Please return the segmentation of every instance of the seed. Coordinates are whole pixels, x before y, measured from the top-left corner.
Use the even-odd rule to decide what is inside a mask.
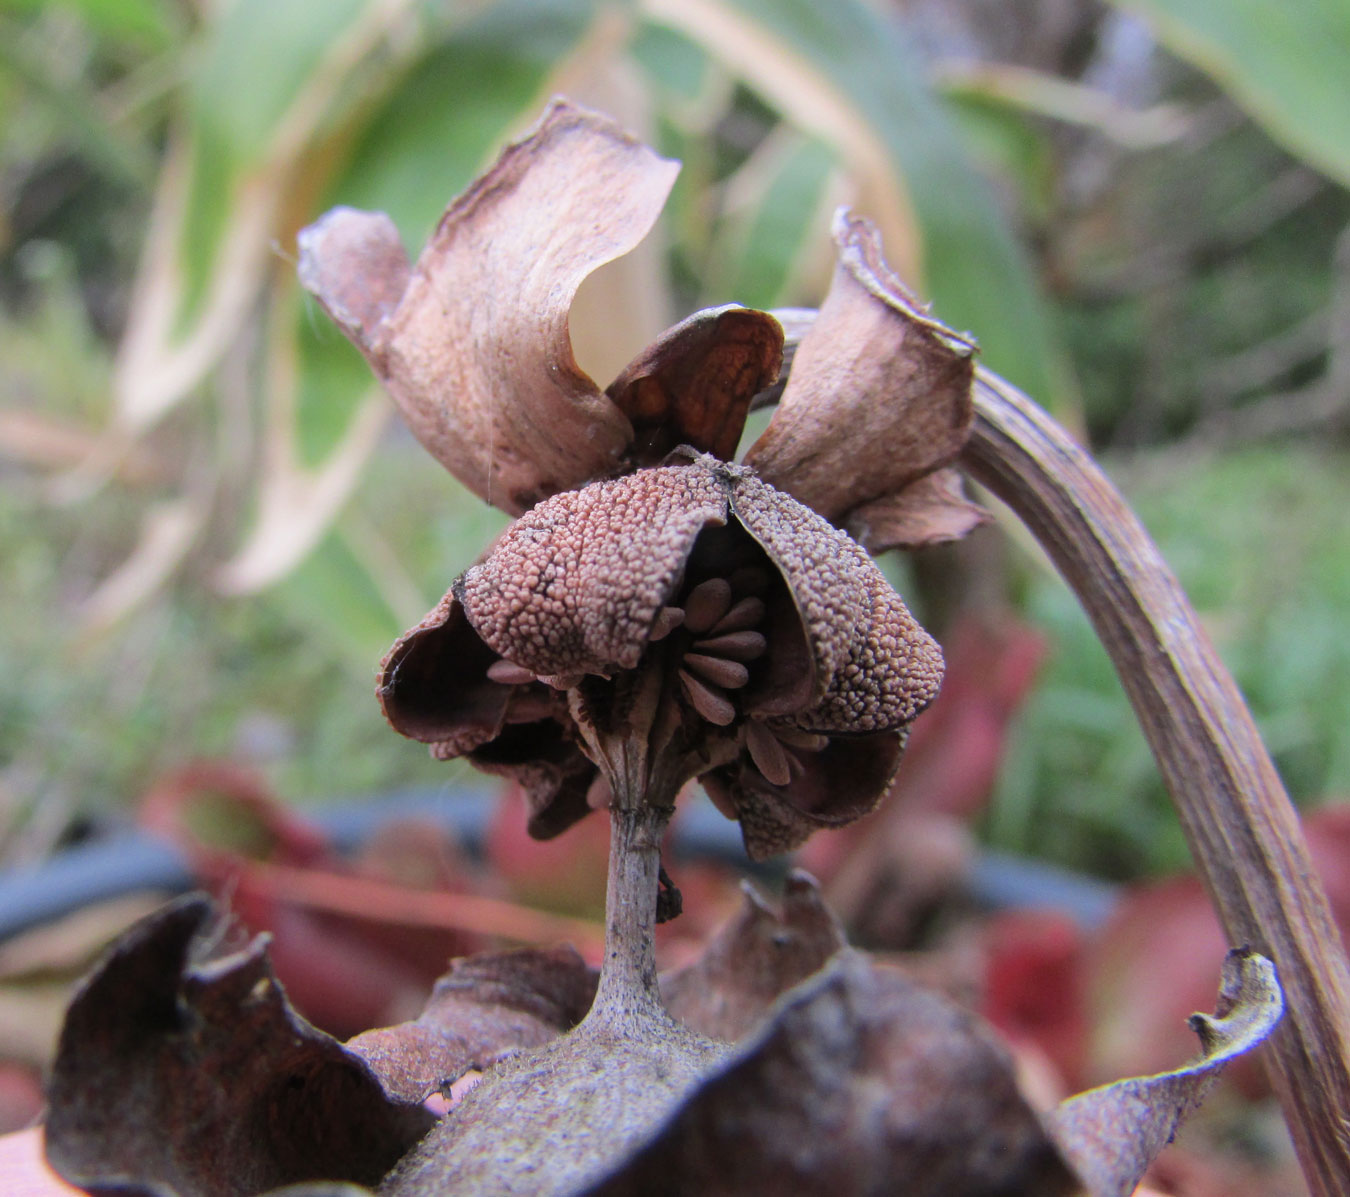
[[[684,666],[706,680],[726,689],[735,689],[746,685],[749,679],[749,672],[746,666],[738,662],[720,657],[689,653],[684,656],[683,661]]]
[[[520,685],[532,683],[536,680],[536,674],[532,671],[506,659],[500,659],[487,668],[486,674],[489,679],[503,685]]]
[[[788,727],[774,728],[774,734],[785,743],[800,750],[814,752],[824,749],[828,743],[828,736]]]
[[[735,709],[726,696],[714,687],[708,685],[682,668],[677,672],[686,695],[699,714],[709,722],[719,726],[728,726],[735,718]]]
[[[683,626],[696,635],[704,633],[725,616],[731,606],[731,586],[725,578],[710,578],[694,587],[684,601],[685,617]]]
[[[750,661],[758,658],[766,652],[767,640],[763,634],[752,630],[734,632],[695,642],[692,647],[698,652],[711,654],[741,661]]]
[[[765,605],[761,599],[754,597],[748,597],[741,600],[731,607],[708,630],[718,635],[730,632],[753,628],[762,621],[765,611]]]
[[[663,639],[684,622],[686,614],[682,608],[673,606],[667,606],[662,608],[656,617],[648,637],[650,642],[655,642]]]
[[[759,721],[751,719],[746,724],[746,746],[755,765],[766,779],[775,786],[784,786],[791,780],[791,774],[789,756],[779,739]]]

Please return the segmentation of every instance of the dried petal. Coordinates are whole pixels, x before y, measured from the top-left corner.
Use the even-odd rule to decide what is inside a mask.
[[[451,592],[425,618],[396,642],[381,663],[376,693],[387,721],[401,734],[426,743],[442,745],[442,758],[456,757],[493,738],[504,725],[511,686],[491,677],[490,668],[502,663],[469,624],[461,604]]]
[[[833,227],[840,258],[829,293],[816,321],[798,347],[786,387],[769,427],[746,455],[746,462],[768,481],[835,522],[841,522],[856,506],[891,494],[954,459],[966,439],[972,418],[973,343],[933,320],[886,266],[875,226],[841,208]]]
[[[783,329],[769,313],[733,306],[699,311],[667,331],[622,372],[606,391],[634,427],[634,440],[628,456],[634,466],[659,465],[671,451],[684,444],[729,462],[735,453],[752,397],[777,378],[782,358]]]
[[[1125,1197],[1134,1190],[1155,1157],[1174,1137],[1179,1126],[1199,1104],[1225,1064],[1253,1049],[1268,1037],[1284,1013],[1284,999],[1272,962],[1248,949],[1234,949],[1225,958],[1215,1016],[1192,1014],[1190,1024],[1201,1040],[1201,1060],[1158,1075],[1126,1079],[1076,1095],[1061,1103],[1047,1118],[1047,1128],[1066,1158],[1072,1162],[1094,1197]]]
[[[567,330],[568,313],[579,285],[594,269],[632,250],[655,222],[678,169],[599,115],[555,99],[530,135],[503,151],[497,162],[448,208],[390,313],[359,298],[365,286],[386,298],[398,281],[390,235],[348,214],[304,235],[302,277],[358,345],[427,450],[477,495],[512,513],[522,512],[544,497],[614,472],[633,434],[627,418],[576,365]]]
[[[508,529],[488,558],[468,571],[457,589],[472,625],[495,652],[543,675],[574,671],[600,674],[636,666],[660,610],[669,603],[698,534],[707,526],[726,523],[727,492],[710,469],[670,465],[561,494],[540,504]]]
[[[965,497],[960,473],[952,468],[944,468],[922,478],[895,494],[863,504],[850,512],[845,523],[847,530],[873,555],[895,548],[916,549],[959,539],[991,519],[989,511]]]

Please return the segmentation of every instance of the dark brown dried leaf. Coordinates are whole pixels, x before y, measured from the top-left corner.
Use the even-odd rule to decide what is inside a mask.
[[[594,1197],[776,1193],[846,1197],[903,1193],[908,1197],[1015,1197],[1022,1194],[1056,1197],[1077,1191],[1077,1182],[1017,1089],[1007,1054],[972,1016],[894,972],[870,965],[858,954],[846,951],[820,974],[791,991],[765,1027],[741,1043],[682,1104],[652,1142],[589,1192]]]
[[[766,431],[747,453],[745,461],[768,481],[835,522],[842,522],[856,506],[890,495],[954,459],[967,439],[972,420],[973,343],[935,321],[886,266],[876,226],[841,209],[833,230],[840,257],[829,294],[814,323],[801,339],[779,405]]]
[[[434,1120],[423,1108],[392,1103],[364,1061],[293,1013],[272,972],[262,938],[225,959],[194,963],[204,937],[220,937],[210,900],[196,895],[171,904],[129,930],[78,992],[69,1007],[51,1077],[46,1137],[48,1160],[71,1184],[172,1197],[239,1197],[305,1179],[334,1178],[372,1185],[423,1135]]]
[[[773,909],[748,882],[743,883],[744,904],[736,917],[720,929],[697,960],[660,980],[665,1007],[679,1022],[710,1038],[734,1043],[760,1023],[779,996],[823,967],[846,943],[840,924],[822,902],[816,881],[803,871],[793,869],[787,880],[781,909]]]

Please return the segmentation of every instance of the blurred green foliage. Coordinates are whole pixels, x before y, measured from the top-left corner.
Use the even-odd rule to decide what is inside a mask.
[[[879,220],[890,257],[949,322],[975,331],[984,359],[1107,450],[1239,674],[1296,796],[1313,800],[1350,784],[1350,763],[1335,734],[1350,711],[1350,679],[1335,622],[1350,596],[1335,514],[1344,507],[1344,420],[1334,407],[1350,342],[1347,160],[1350,30],[1318,0],[1231,6],[1227,0],[1082,6],[1067,23],[1037,25],[1034,4],[755,0],[610,4],[580,0],[238,0],[205,7],[163,0],[0,0],[0,560],[5,561],[0,636],[0,856],[39,846],[81,816],[126,806],[163,769],[197,753],[254,760],[286,796],[302,799],[451,776],[384,728],[368,692],[379,655],[502,526],[385,418],[364,363],[295,285],[294,233],[336,202],[389,211],[414,253],[448,201],[559,89],[608,110],[684,165],[653,252],[626,282],[672,320],[700,303],[817,304],[829,282],[829,211],[847,201]],[[1061,584],[1021,562],[1001,584],[1030,620],[1052,631],[1055,653],[1023,724],[986,830],[995,841],[1117,876],[1182,864],[1185,847],[1107,659]],[[1292,447],[1260,447],[1272,428]]]

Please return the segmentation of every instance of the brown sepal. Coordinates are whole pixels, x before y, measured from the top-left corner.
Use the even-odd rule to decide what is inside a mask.
[[[577,288],[596,268],[632,250],[656,221],[678,169],[603,116],[555,99],[530,134],[504,150],[494,165],[451,204],[401,289],[393,233],[374,214],[338,213],[320,222],[301,236],[301,276],[357,344],[424,447],[474,493],[511,514],[520,514],[547,496],[614,473],[633,433],[626,418],[577,365],[568,333],[568,316]],[[380,297],[372,303],[361,297],[364,289]]]
[[[833,230],[840,257],[829,293],[818,317],[799,345],[779,405],[766,431],[747,453],[746,462],[768,481],[837,523],[857,506],[890,495],[954,459],[967,439],[972,420],[973,342],[936,322],[892,273],[882,257],[879,233],[873,224],[840,209]]]
[[[850,512],[845,521],[846,530],[874,556],[891,549],[913,550],[960,539],[992,519],[987,509],[965,497],[961,475],[955,468],[943,468],[912,483],[899,492],[861,505]]]

